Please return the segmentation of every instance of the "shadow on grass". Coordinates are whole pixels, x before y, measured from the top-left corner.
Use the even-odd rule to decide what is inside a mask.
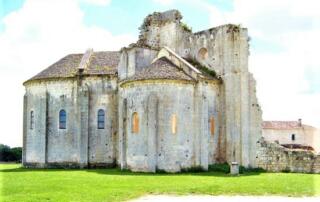
[[[247,176],[258,175],[261,173],[253,172],[241,174],[236,176],[228,174],[222,172],[212,171],[194,172],[190,172],[170,173],[162,173],[164,172],[156,173],[151,173],[137,172],[133,172],[125,170],[126,171],[122,171],[119,169],[114,169],[114,173],[112,170],[111,172],[107,169],[88,169],[85,171],[89,172],[93,172],[106,175],[120,175],[145,176],[205,176],[224,177],[242,177]]]
[[[228,174],[221,172],[213,171],[191,172],[169,173],[162,173],[164,172],[156,173],[134,172],[132,172],[128,170],[122,170],[118,168],[110,168],[88,169],[72,169],[54,168],[56,169],[50,168],[28,168],[21,167],[17,168],[13,168],[5,169],[0,170],[0,172],[6,173],[25,172],[77,172],[81,172],[85,171],[91,173],[96,173],[104,175],[112,175],[133,176],[204,176],[225,177],[243,177],[256,175],[260,175],[262,173],[260,172],[247,172],[236,176]]]

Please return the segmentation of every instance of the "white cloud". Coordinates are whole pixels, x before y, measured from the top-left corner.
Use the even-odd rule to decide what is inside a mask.
[[[106,6],[110,4],[111,2],[111,0],[81,0],[84,2],[95,5],[102,6]]]
[[[174,0],[152,0],[156,3],[158,3],[162,5],[167,5],[165,6],[169,5],[172,5],[174,2]]]
[[[22,143],[22,102],[24,91],[22,82],[28,79],[67,54],[83,52],[88,48],[92,48],[95,50],[117,50],[126,45],[136,40],[133,36],[125,34],[121,35],[114,35],[110,32],[104,29],[93,26],[87,27],[83,22],[83,12],[79,9],[78,1],[74,0],[70,0],[66,1],[62,0],[49,1],[31,0],[27,0],[21,9],[11,13],[2,19],[6,29],[0,33],[0,71],[2,77],[0,81],[0,90],[2,94],[0,103],[1,109],[0,121],[1,125],[1,143],[5,143],[13,146]]]
[[[320,83],[314,80],[320,80],[320,62],[319,57],[320,37],[320,2],[316,0],[307,0],[303,1],[295,0],[265,0],[261,1],[249,0],[234,0],[233,11],[222,11],[218,9],[214,5],[202,0],[201,3],[206,11],[209,11],[211,25],[214,26],[227,23],[241,24],[248,29],[253,42],[258,49],[251,48],[251,54],[249,58],[249,68],[254,74],[257,80],[258,92],[259,99],[262,105],[264,119],[283,120],[289,120],[301,118],[307,123],[320,127],[320,96],[319,87],[313,85]],[[280,47],[280,50],[273,50],[259,51],[262,49],[268,49],[271,47]],[[268,44],[268,47],[264,47],[263,44]],[[265,42],[260,45],[259,42]],[[316,75],[310,76],[311,73]]]

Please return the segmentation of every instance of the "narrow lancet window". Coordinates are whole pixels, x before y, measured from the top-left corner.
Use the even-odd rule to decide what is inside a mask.
[[[210,118],[210,133],[213,137],[215,129],[215,123],[214,118],[212,115]]]
[[[59,116],[59,129],[66,129],[66,126],[67,116],[66,112],[63,108],[61,111],[60,109]]]
[[[177,132],[177,117],[174,113],[174,115],[172,115],[171,120],[171,126],[172,134],[176,134]]]
[[[105,111],[103,109],[99,109],[98,112],[98,129],[104,129],[105,127]]]
[[[30,114],[30,129],[34,129],[34,111],[31,111]]]
[[[137,112],[134,112],[132,116],[132,133],[138,133],[139,131],[139,117]]]

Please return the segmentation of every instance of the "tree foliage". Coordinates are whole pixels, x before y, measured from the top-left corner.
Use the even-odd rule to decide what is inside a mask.
[[[20,162],[22,158],[22,148],[20,147],[16,147],[10,148],[9,146],[2,144],[0,144],[0,161],[1,161],[9,162],[16,161]]]

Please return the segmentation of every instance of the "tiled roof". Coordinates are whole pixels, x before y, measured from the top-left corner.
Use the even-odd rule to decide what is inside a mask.
[[[293,129],[302,128],[301,123],[298,122],[300,121],[263,121],[262,125],[263,129]]]
[[[70,54],[61,59],[27,81],[36,80],[54,78],[65,78],[72,77],[76,75],[78,70],[78,67],[83,56],[83,54]],[[94,75],[111,74],[115,74],[117,71],[117,66],[119,62],[120,58],[120,53],[116,51],[104,51],[102,52],[94,52],[90,59],[90,63],[83,73],[84,74]]]
[[[179,68],[169,60],[165,57],[161,57],[151,64],[150,67],[144,69],[134,75],[133,76],[123,80],[124,81],[149,80],[147,79],[164,79],[183,80],[192,81],[193,79],[185,73]]]
[[[314,151],[314,148],[308,145],[294,144],[281,144],[282,146],[288,148],[292,149],[296,149],[309,150]]]
[[[84,72],[84,73],[91,74],[113,74],[117,73],[117,68],[120,58],[120,53],[116,51],[106,51],[102,52],[94,52],[90,59],[90,63],[88,67]]]

